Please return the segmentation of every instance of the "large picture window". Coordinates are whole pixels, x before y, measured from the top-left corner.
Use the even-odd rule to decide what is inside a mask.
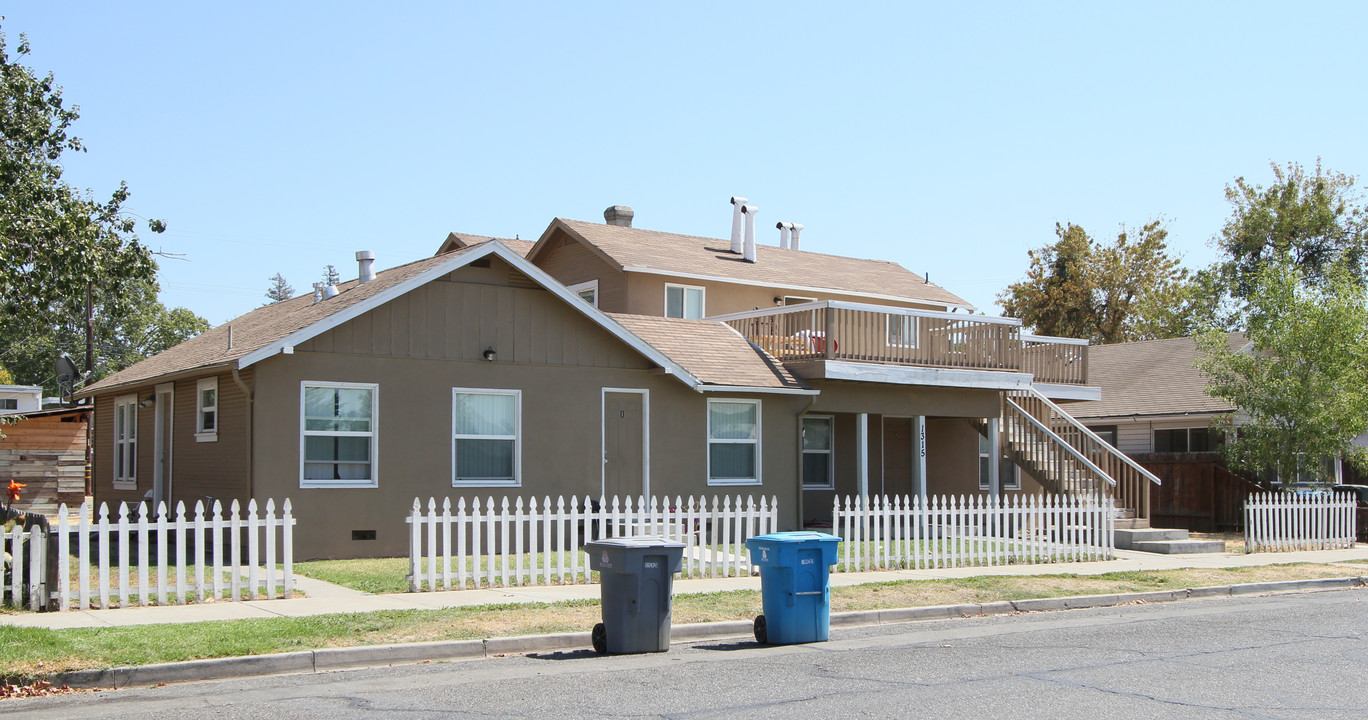
[[[520,390],[493,390],[453,389],[453,444],[452,448],[453,486],[518,486],[520,482]]]
[[[802,484],[805,489],[830,489],[834,487],[833,458],[833,424],[831,416],[805,416],[802,420]]]
[[[376,412],[378,385],[372,384],[304,382],[302,386],[301,411],[301,487],[376,487]]]
[[[752,485],[761,483],[760,466],[760,400],[709,400],[708,405],[708,481],[710,485]]]
[[[137,423],[138,403],[136,394],[116,398],[114,405],[113,438],[114,436],[113,461],[114,468],[113,481],[115,487],[121,489],[136,489]]]
[[[665,288],[665,316],[672,318],[699,319],[703,318],[705,311],[705,293],[702,287],[667,284]]]

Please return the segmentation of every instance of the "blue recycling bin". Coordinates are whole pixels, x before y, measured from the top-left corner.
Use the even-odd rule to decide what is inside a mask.
[[[830,566],[837,561],[837,547],[842,538],[829,534],[803,531],[773,533],[754,537],[746,541],[751,564],[760,567],[762,587],[763,614],[755,619],[755,637],[758,642],[770,644],[789,644],[826,641],[829,635],[830,600],[829,579]]]

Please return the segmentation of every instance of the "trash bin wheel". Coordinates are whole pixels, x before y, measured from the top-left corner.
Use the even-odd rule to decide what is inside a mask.
[[[761,644],[767,644],[767,626],[765,617],[762,613],[755,618],[753,629],[756,641]]]
[[[606,628],[604,623],[598,623],[593,628],[591,634],[591,640],[594,651],[600,654],[606,654],[607,650],[606,641]]]

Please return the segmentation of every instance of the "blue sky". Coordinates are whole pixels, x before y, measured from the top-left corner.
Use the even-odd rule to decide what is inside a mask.
[[[777,243],[776,220],[802,222],[804,250],[894,260],[995,314],[995,294],[1025,273],[1027,249],[1051,242],[1055,223],[1072,221],[1103,237],[1161,216],[1169,222],[1171,247],[1196,268],[1215,257],[1208,243],[1229,214],[1223,187],[1238,176],[1267,183],[1270,162],[1314,164],[1359,176],[1368,165],[1363,87],[1368,4],[1146,3],[1111,8],[1102,3],[690,3],[671,8],[661,3],[82,3],[6,2],[2,26],[12,50],[22,32],[33,45],[29,66],[54,75],[81,112],[76,128],[90,152],[66,159],[67,179],[104,197],[125,179],[133,190],[129,210],[170,224],[164,235],[143,234],[150,245],[186,258],[162,261],[163,302],[187,307],[218,325],[263,303],[269,276],[278,271],[303,293],[329,263],[355,278],[354,250],[373,249],[382,268],[428,256],[450,231],[536,239],[553,216],[600,221],[607,205],[631,205],[637,227],[717,237],[730,232],[729,196],[740,193],[760,207],[761,241]]]

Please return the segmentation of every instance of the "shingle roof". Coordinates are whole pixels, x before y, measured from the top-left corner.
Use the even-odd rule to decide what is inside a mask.
[[[1219,413],[1233,411],[1233,406],[1205,394],[1206,380],[1193,365],[1200,352],[1193,337],[1094,346],[1089,348],[1088,384],[1101,387],[1102,400],[1069,404],[1066,409],[1075,418],[1088,418]],[[1242,333],[1231,333],[1229,343],[1237,348],[1246,342]]]
[[[967,301],[892,262],[860,259],[761,245],[756,246],[756,263],[747,263],[729,252],[728,240],[683,235],[619,226],[556,218],[551,227],[560,225],[598,249],[621,267],[647,268],[655,272],[714,277],[746,284],[783,287],[825,289],[838,292],[899,298],[968,307]]]
[[[520,256],[526,258],[528,254],[535,245],[535,241],[525,241],[518,239],[499,238],[451,232],[435,254],[441,254],[478,245],[497,239]]]
[[[142,383],[167,375],[225,365],[377,294],[457,256],[448,253],[377,272],[374,281],[358,285],[356,280],[340,284],[338,296],[314,303],[312,293],[264,306],[216,327],[125,369],[106,377],[82,390],[78,395],[86,396],[105,389]]]
[[[703,320],[691,320],[613,313],[606,313],[628,330],[657,349],[705,384],[720,386],[807,389],[806,385],[789,373],[777,360],[750,344],[745,338],[723,323]]]

